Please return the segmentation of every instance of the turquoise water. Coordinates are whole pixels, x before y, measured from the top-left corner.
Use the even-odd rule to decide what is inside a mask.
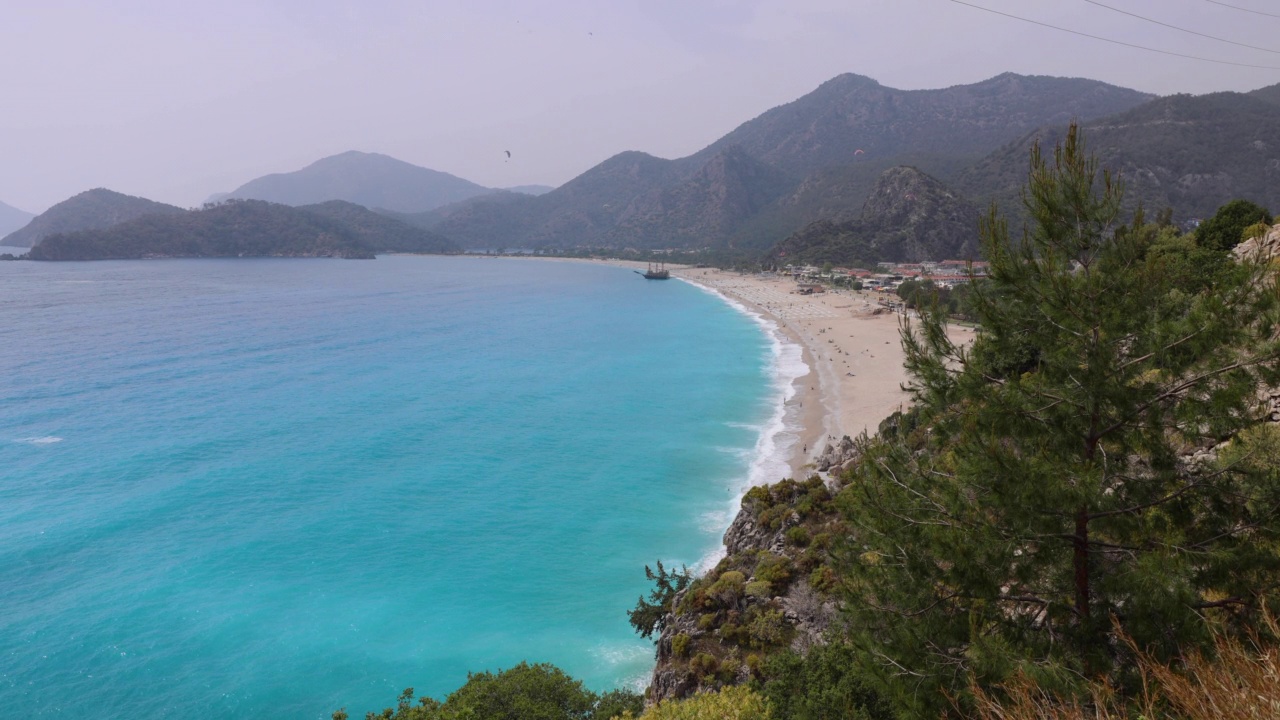
[[[642,682],[652,665],[652,645],[633,634],[624,614],[646,588],[642,566],[657,559],[695,564],[717,548],[734,501],[747,483],[782,474],[778,460],[790,441],[778,410],[792,358],[765,327],[718,298],[684,282],[646,282],[627,270],[583,264],[472,258],[386,257],[374,261],[222,260],[79,263],[0,263],[0,706],[7,717],[183,718],[323,718],[343,704],[355,715],[389,704],[403,686],[440,697],[465,681],[466,671],[507,667],[521,660],[552,661],[597,690]]]

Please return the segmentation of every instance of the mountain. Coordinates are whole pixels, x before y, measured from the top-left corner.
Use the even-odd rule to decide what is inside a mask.
[[[752,157],[736,146],[729,146],[711,157],[689,177],[678,184],[653,189],[633,199],[615,219],[612,228],[602,236],[605,244],[632,247],[697,247],[709,244],[734,246],[735,233],[744,221],[758,213],[787,191],[795,183],[785,173]]]
[[[318,214],[282,205],[250,200],[234,200],[202,209],[167,215],[147,215],[105,229],[87,230],[50,236],[31,249],[28,257],[33,260],[89,260],[192,257],[316,257],[371,258],[375,255],[362,241],[359,232],[341,223]]]
[[[1127,110],[1152,99],[1150,95],[1089,80],[1005,74],[980,83],[935,90],[896,90],[859,75],[845,74],[827,82],[800,99],[765,112],[695,154],[674,161],[635,152],[619,153],[555,190],[524,203],[497,196],[478,198],[424,222],[467,247],[506,246],[722,247],[766,248],[814,220],[846,221],[867,198],[881,173],[898,165],[912,165],[946,180],[1014,138],[1040,127],[1079,118],[1093,119]]]
[[[1249,95],[1263,101],[1276,105],[1280,105],[1280,84],[1276,84],[1248,92]]]
[[[939,181],[915,168],[898,166],[882,173],[856,220],[839,222],[825,220],[812,223],[777,245],[769,254],[776,262],[845,265],[871,267],[878,261],[909,262],[976,259],[979,213],[977,206],[962,198]]]
[[[553,186],[532,184],[530,185],[523,185],[504,188],[505,191],[518,193],[535,196],[542,195],[555,189]]]
[[[0,245],[20,247],[32,247],[50,235],[105,228],[146,215],[173,215],[185,213],[184,209],[142,198],[126,195],[102,188],[97,188],[76,195],[53,206],[21,228],[0,240]]]
[[[397,252],[443,254],[460,252],[460,248],[450,240],[432,232],[375,212],[356,204],[339,200],[334,200],[319,204],[302,206],[296,209],[336,222],[349,229],[363,246],[376,253]]]
[[[298,171],[264,176],[248,182],[230,193],[214,198],[255,199],[295,206],[320,203],[331,200],[344,200],[368,207],[407,213],[421,212],[490,192],[487,188],[449,174],[413,165],[385,155],[352,151],[319,160]]]
[[[1118,173],[1126,184],[1126,199],[1130,208],[1140,203],[1151,212],[1169,207],[1178,221],[1210,217],[1224,202],[1243,197],[1275,210],[1280,209],[1280,107],[1251,94],[1217,93],[1200,96],[1179,95],[1156,99],[1124,113],[1082,124],[1082,135],[1089,151],[1098,154],[1101,165]],[[1015,220],[1022,216],[1019,192],[1026,179],[1028,150],[1037,141],[1048,151],[1065,136],[1066,126],[1054,126],[1033,131],[988,156],[957,178],[956,187],[970,197],[995,201]]]
[[[27,225],[35,216],[31,214],[13,207],[0,201],[0,239],[19,229]],[[5,244],[1,240],[0,245]]]
[[[1151,95],[1086,79],[1004,74],[982,82],[939,89],[905,91],[883,86],[871,78],[852,74],[839,75],[796,101],[777,107],[746,123],[693,156],[704,157],[732,145],[791,174],[801,177],[823,168],[845,165],[915,162],[937,166],[941,172],[958,170],[968,157],[975,159],[1008,142],[1009,138],[1041,125],[1064,123],[1076,118],[1095,118],[1126,110],[1151,99]]]

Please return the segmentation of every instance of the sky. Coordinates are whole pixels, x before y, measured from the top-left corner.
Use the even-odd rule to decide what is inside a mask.
[[[295,170],[323,157],[350,150],[378,152],[497,188],[528,184],[559,185],[618,152],[638,149],[667,159],[691,154],[762,112],[802,96],[834,76],[851,71],[900,89],[938,88],[981,81],[1004,72],[1091,78],[1156,94],[1246,91],[1280,82],[1280,16],[1271,0],[1172,0],[965,0],[971,4],[1123,42],[1210,59],[1271,68],[1249,68],[1157,54],[1026,23],[947,0],[362,0],[224,0],[213,4],[161,0],[9,1],[0,12],[0,201],[34,213],[85,189],[102,187],[188,207],[264,174]],[[1122,14],[1117,9],[1233,42],[1202,37]]]

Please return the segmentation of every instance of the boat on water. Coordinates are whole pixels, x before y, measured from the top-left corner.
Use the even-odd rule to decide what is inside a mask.
[[[665,263],[649,263],[646,272],[642,273],[635,271],[646,279],[653,280],[665,280],[670,278],[670,273],[665,267]]]

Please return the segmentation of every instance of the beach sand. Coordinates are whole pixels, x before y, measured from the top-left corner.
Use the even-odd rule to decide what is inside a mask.
[[[710,269],[680,268],[671,274],[717,291],[772,319],[792,340],[801,344],[810,373],[796,381],[799,390],[791,402],[796,404],[802,423],[801,443],[790,463],[794,477],[805,477],[812,471],[804,468],[819,456],[826,444],[847,435],[855,438],[864,431],[874,435],[881,421],[910,402],[902,386],[907,380],[899,334],[900,316],[880,306],[874,293],[842,290],[810,295],[796,295],[797,283],[788,276],[767,277]],[[970,329],[952,325],[951,338],[961,343],[973,337]]]

